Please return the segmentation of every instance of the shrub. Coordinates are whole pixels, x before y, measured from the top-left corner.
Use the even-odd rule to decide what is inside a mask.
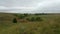
[[[21,16],[17,16],[21,19],[22,19],[26,17],[23,15],[19,15]]]
[[[33,17],[29,20],[31,21],[35,21],[35,18]]]
[[[40,17],[36,17],[36,21],[42,21],[42,18]]]
[[[42,18],[40,17],[32,17],[30,18],[26,18],[26,20],[31,21],[42,21]]]
[[[33,17],[29,18],[25,18],[29,21],[35,21],[35,18]]]
[[[28,14],[24,14],[24,16],[28,16]]]
[[[17,23],[17,21],[15,17],[13,20],[13,23]]]

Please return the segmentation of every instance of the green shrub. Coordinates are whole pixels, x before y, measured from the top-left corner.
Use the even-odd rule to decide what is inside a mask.
[[[29,21],[35,21],[35,18],[33,17],[29,18],[25,18]]]
[[[42,18],[40,17],[36,17],[36,19],[34,20],[38,21],[42,21]]]
[[[22,19],[26,17],[23,15],[18,16],[19,19]]]
[[[35,21],[35,18],[33,17],[29,20],[31,21]]]
[[[17,21],[15,17],[13,20],[13,23],[17,23]]]
[[[24,16],[28,16],[28,14],[24,14]]]
[[[40,21],[44,20],[40,17],[33,17],[29,18],[25,18],[29,21]]]

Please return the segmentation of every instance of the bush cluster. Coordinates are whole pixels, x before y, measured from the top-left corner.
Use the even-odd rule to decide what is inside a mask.
[[[33,17],[29,18],[25,18],[29,21],[40,21],[44,20],[40,17]]]
[[[26,17],[23,15],[18,16],[19,19],[22,19]]]

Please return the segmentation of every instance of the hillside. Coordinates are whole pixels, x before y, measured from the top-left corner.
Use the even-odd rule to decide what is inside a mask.
[[[26,17],[20,18],[22,17],[18,18],[18,16],[24,15],[22,14],[12,14],[4,13],[0,13],[0,34],[60,34],[60,15],[58,14],[51,15],[53,14],[49,15],[38,15],[30,14],[26,16],[25,14]],[[29,20],[31,21],[25,19],[33,17],[35,18],[38,17],[42,18],[42,22],[40,19],[40,21],[36,20],[35,21],[32,19],[34,21]],[[13,23],[13,18],[16,18],[17,19],[17,23]],[[24,21],[21,21],[22,20]]]

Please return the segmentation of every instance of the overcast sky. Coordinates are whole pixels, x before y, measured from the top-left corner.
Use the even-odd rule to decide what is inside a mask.
[[[60,0],[0,0],[0,12],[6,12],[9,13],[7,12],[12,13],[60,13]]]

